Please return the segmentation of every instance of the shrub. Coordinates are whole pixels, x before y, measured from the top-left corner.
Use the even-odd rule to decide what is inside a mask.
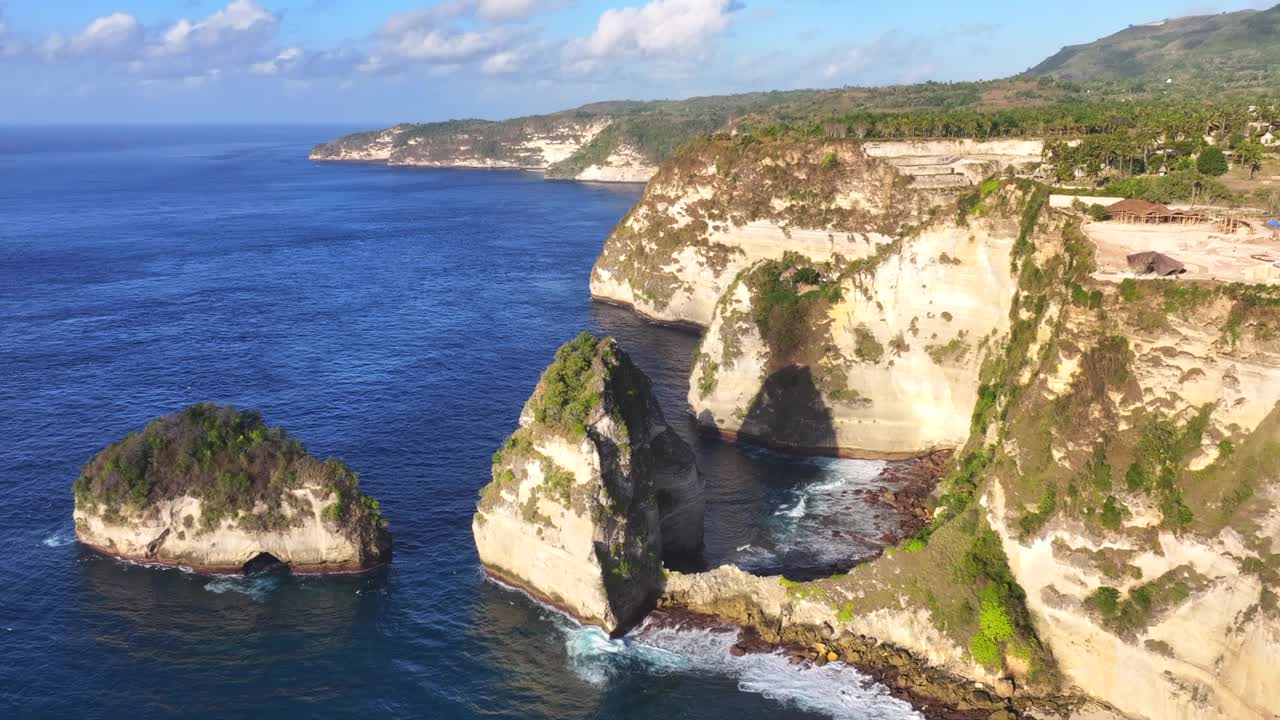
[[[1126,487],[1131,491],[1145,490],[1150,488],[1150,479],[1142,465],[1137,462],[1133,462],[1130,466],[1125,475],[1125,479]]]
[[[1122,299],[1127,302],[1135,302],[1141,298],[1141,293],[1139,289],[1138,282],[1132,278],[1125,278],[1120,284],[1119,292]]]
[[[1123,505],[1117,499],[1114,495],[1108,495],[1104,502],[1100,520],[1101,524],[1105,527],[1112,530],[1119,530],[1122,525],[1125,512]]]
[[[836,613],[837,622],[846,623],[852,622],[854,618],[854,606],[852,602],[846,602],[839,607]]]
[[[822,281],[821,273],[808,265],[805,257],[789,251],[782,259],[763,262],[744,276],[752,295],[753,317],[760,332],[773,353],[781,357],[787,356],[798,347],[808,332],[810,312],[822,303],[837,302],[841,297],[839,283]],[[799,293],[797,283],[801,276],[819,285],[818,290]],[[796,271],[787,276],[787,272],[794,267]]]
[[[811,267],[801,267],[796,270],[793,276],[795,283],[800,284],[813,285],[818,283],[820,277],[818,271]]]
[[[573,486],[575,482],[575,476],[546,457],[541,463],[544,479],[543,485],[552,498],[556,500],[563,506],[567,507],[571,504]]]
[[[592,368],[599,340],[586,331],[557,350],[555,359],[542,376],[543,390],[535,403],[534,414],[536,420],[541,423],[569,430],[577,436],[584,436],[586,421],[601,401]]]
[[[187,496],[201,500],[200,528],[208,530],[230,520],[242,526],[280,531],[301,520],[292,490],[304,476],[308,484],[353,500],[360,497],[357,477],[336,459],[320,462],[308,456],[301,443],[280,428],[268,426],[259,413],[206,403],[151,421],[142,432],[132,433],[93,457],[73,486],[77,502],[115,516],[129,508],[140,510],[156,503]],[[363,514],[358,513],[346,518],[349,530],[360,525]],[[189,516],[183,518],[184,527],[191,528],[196,520]]]
[[[865,324],[857,326],[854,331],[855,339],[854,354],[861,361],[874,364],[880,362],[884,354],[884,348],[879,342],[869,328]]]
[[[1111,215],[1107,208],[1097,203],[1093,203],[1088,206],[1087,213],[1090,218],[1095,221],[1104,221],[1110,219]]]
[[[1005,642],[1014,636],[1015,630],[998,588],[995,584],[990,584],[982,590],[980,598],[980,605],[979,626],[982,633],[995,642]]]
[[[1000,648],[997,643],[980,631],[970,637],[969,646],[970,653],[975,660],[988,669],[997,670],[1003,666],[1003,656]]]
[[[699,398],[707,398],[715,389],[718,383],[718,378],[719,364],[712,360],[709,355],[704,354],[700,357],[702,368],[698,381]]]
[[[1220,148],[1214,147],[1206,147],[1199,155],[1196,161],[1196,168],[1200,173],[1216,177],[1226,174],[1229,168],[1227,160],[1224,153]]]
[[[1035,511],[1025,514],[1019,521],[1019,526],[1025,535],[1032,535],[1043,527],[1056,510],[1056,489],[1051,486],[1045,489]]]
[[[1118,613],[1120,602],[1120,592],[1115,587],[1104,586],[1098,588],[1095,592],[1093,597],[1094,603],[1103,615],[1107,617],[1113,617]]]

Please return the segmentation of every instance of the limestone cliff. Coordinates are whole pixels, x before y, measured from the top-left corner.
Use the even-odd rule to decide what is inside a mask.
[[[357,133],[318,145],[310,152],[310,159],[320,161],[384,162],[390,165],[430,167],[523,169],[545,171],[549,178],[605,182],[644,182],[654,173],[659,159],[639,149],[633,139],[616,131],[617,119],[606,114],[565,114],[532,117],[500,122],[468,120],[421,124],[402,124],[381,130]]]
[[[612,232],[592,272],[591,293],[597,299],[627,305],[654,320],[705,327],[710,323],[718,300],[741,271],[762,260],[777,260],[791,251],[817,262],[833,261],[841,265],[872,259],[931,219],[943,207],[951,207],[956,193],[973,189],[977,172],[991,173],[1024,164],[1041,147],[1039,141],[959,142],[866,142],[722,135],[688,142],[653,178],[640,202]]]
[[[1232,718],[1274,719],[1280,627],[1280,293],[1268,286],[1128,280],[1121,284],[1093,281],[1094,251],[1072,216],[1045,208],[1043,189],[1015,185],[959,202],[976,236],[986,222],[1000,224],[1000,202],[1020,209],[1013,242],[989,268],[1008,267],[989,294],[982,282],[971,288],[971,302],[999,302],[1009,318],[970,340],[979,363],[952,380],[973,398],[954,466],[937,492],[935,521],[916,538],[847,574],[806,583],[751,577],[732,569],[669,578],[663,602],[742,621],[779,640],[820,641],[864,656],[867,646],[898,648],[920,663],[987,684],[996,694],[1012,695],[1017,712],[1030,711],[1065,695],[1099,699],[1134,718],[1193,720]],[[787,315],[798,323],[791,337],[858,352],[859,334],[834,335],[847,296],[876,297],[890,317],[897,301],[872,278],[849,285],[828,265],[787,260],[771,268],[761,293],[728,292],[720,306],[766,296],[789,303],[793,295],[812,299]],[[928,226],[903,244],[894,276],[928,296],[940,283],[907,263],[912,243],[938,232]],[[764,395],[783,403],[799,395],[830,396],[829,385],[793,374]],[[748,312],[740,322],[768,352],[776,350],[776,327],[759,328],[760,315]],[[927,377],[927,370],[913,365],[902,374]],[[765,378],[763,361],[744,376]],[[878,353],[863,336],[863,359]],[[723,319],[708,331],[709,341],[729,322]],[[877,339],[884,357],[893,352],[890,342]],[[974,267],[972,255],[954,267]],[[992,238],[1009,234],[992,224]]]
[[[482,491],[472,527],[480,559],[489,573],[558,606],[580,620],[617,632],[634,625],[652,606],[660,589],[662,557],[699,552],[702,542],[703,482],[690,449],[666,424],[646,377],[610,339],[599,340],[585,333],[559,350],[522,412],[519,428],[494,456],[493,479]]]
[[[860,260],[810,258],[790,250],[778,260],[764,260],[745,268],[731,283],[716,305],[692,372],[688,402],[702,425],[726,435],[747,437],[766,444],[807,450],[872,455],[911,455],[939,447],[956,447],[968,438],[981,363],[998,345],[993,342],[1007,333],[1018,280],[1011,259],[1015,244],[1032,241],[1033,227],[1023,233],[1019,217],[1028,203],[1042,203],[1044,198],[1021,186],[993,181],[979,190],[975,214],[942,213]],[[1051,221],[1041,231],[1052,232]]]
[[[318,461],[308,456],[300,443],[281,429],[268,427],[258,414],[203,403],[155,420],[92,458],[74,484],[76,534],[79,542],[110,555],[139,562],[183,566],[206,572],[247,572],[266,564],[283,563],[296,572],[354,571],[381,564],[390,558],[390,538],[377,501],[360,493],[356,476],[338,460]]]
[[[1057,328],[1037,349],[1042,358],[1017,398],[1010,398],[981,496],[985,520],[998,533],[1042,638],[1052,647],[1062,674],[1079,688],[1141,718],[1275,718],[1280,689],[1280,602],[1280,335],[1280,294],[1272,287],[1129,282],[1124,287],[1102,286],[1102,296],[1064,306]]]

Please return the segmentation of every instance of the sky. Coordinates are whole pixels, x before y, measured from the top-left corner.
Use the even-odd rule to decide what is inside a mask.
[[[1276,0],[1076,0],[1064,4],[1015,1],[711,0],[55,0],[0,0],[0,124],[87,123],[339,123],[372,125],[466,117],[500,118],[555,111],[599,100],[672,98],[763,90],[989,79],[1020,73],[1066,45],[1088,42],[1131,25],[1172,17],[1263,7]]]

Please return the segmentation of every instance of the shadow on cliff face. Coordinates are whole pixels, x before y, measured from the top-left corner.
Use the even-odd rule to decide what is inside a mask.
[[[769,446],[813,452],[837,450],[837,445],[832,413],[821,396],[808,367],[792,365],[776,371],[767,378],[751,403],[741,426],[740,436]]]

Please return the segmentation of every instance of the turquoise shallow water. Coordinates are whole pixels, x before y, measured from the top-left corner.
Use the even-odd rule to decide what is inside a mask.
[[[644,324],[625,311],[588,302],[589,267],[612,226],[639,197],[639,187],[551,183],[528,173],[393,169],[372,165],[317,165],[304,160],[309,145],[342,132],[337,128],[0,129],[0,500],[0,717],[115,717],[750,718],[900,718],[912,713],[840,665],[801,673],[773,656],[730,658],[725,633],[644,628],[625,640],[611,640],[482,579],[468,524],[492,451],[513,428],[519,409],[557,346],[584,328],[615,335],[655,380],[667,414],[696,448],[708,476],[707,563],[735,562],[761,572],[812,571],[848,564],[874,550],[892,517],[858,499],[879,464],[791,457],[695,438],[683,408],[694,335]],[[80,465],[104,445],[161,414],[204,399],[256,408],[304,440],[311,451],[348,460],[392,520],[397,554],[390,568],[352,576],[220,578],[129,565],[88,554],[74,544],[69,486]]]

